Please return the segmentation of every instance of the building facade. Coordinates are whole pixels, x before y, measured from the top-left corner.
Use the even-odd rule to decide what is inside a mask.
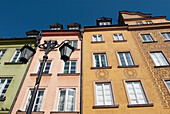
[[[33,109],[33,113],[38,114],[79,114],[80,110],[80,78],[81,46],[81,39],[80,28],[77,30],[73,30],[69,29],[67,30],[63,30],[63,26],[61,24],[57,23],[50,26],[50,30],[43,30],[41,31],[42,37],[40,43],[42,45],[45,40],[47,41],[51,40],[54,41],[58,41],[59,45],[62,41],[66,40],[70,40],[69,43],[71,45],[75,48],[75,51],[73,52],[69,61],[65,62],[60,59],[60,54],[59,49],[55,49],[51,51],[48,55],[48,59],[45,65],[42,76],[39,88],[34,104]],[[43,56],[45,52],[45,51],[39,48],[37,48],[36,52],[33,58],[27,73],[22,87],[21,88],[19,95],[12,111],[12,114],[25,114],[29,104],[31,92],[32,92],[38,73],[42,64]]]
[[[35,38],[23,37],[21,38],[1,38],[0,41],[0,70],[1,68],[0,77],[0,114],[8,114],[9,112],[12,108],[21,85],[25,77],[25,73],[27,70],[28,65],[29,67],[29,61],[28,64],[21,64],[23,63],[19,62],[20,54],[20,50],[25,44],[29,44],[30,42],[34,45],[31,46],[35,46],[36,39]]]
[[[170,86],[170,43],[169,45],[170,37],[170,21],[166,21],[165,16],[154,17],[150,14],[144,14],[139,12],[135,12],[121,11],[119,14],[119,20],[117,25],[112,25],[112,21],[111,18],[102,17],[96,20],[97,26],[84,26],[83,43],[83,110],[83,114],[111,114],[115,113],[120,114],[136,114],[134,113],[143,114],[143,113],[150,114],[168,114],[170,111],[170,92],[169,94]]]

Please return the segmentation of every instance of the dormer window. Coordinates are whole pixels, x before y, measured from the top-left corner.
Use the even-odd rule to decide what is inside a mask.
[[[68,30],[79,30],[81,27],[81,25],[75,22],[71,23],[67,25]]]
[[[55,23],[55,24],[50,25],[50,29],[53,30],[62,30],[63,29],[63,25],[59,23]]]
[[[141,22],[136,22],[137,25],[141,25],[144,24],[140,21]]]
[[[77,27],[70,27],[69,30],[79,30],[79,28]]]
[[[146,24],[153,24],[153,22],[151,21],[146,21]]]
[[[26,33],[27,37],[37,37],[40,33],[40,32],[34,29],[32,30],[31,30],[27,32]]]
[[[100,26],[105,25],[111,25],[111,23],[109,22],[99,22],[99,24]]]
[[[102,17],[97,19],[96,20],[96,24],[97,26],[101,26],[112,25],[112,18]]]
[[[51,28],[51,30],[61,30],[61,28]]]

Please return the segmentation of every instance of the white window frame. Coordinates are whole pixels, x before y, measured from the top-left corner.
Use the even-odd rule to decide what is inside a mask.
[[[154,42],[154,39],[152,38],[151,34],[140,34],[143,41],[143,42]],[[143,35],[145,37],[146,40],[143,39]],[[149,35],[149,38],[148,37],[147,35]],[[150,39],[149,38],[150,38]]]
[[[144,90],[144,88],[140,80],[136,81],[125,81],[125,85],[127,89],[127,94],[131,105],[132,104],[148,104],[148,100],[146,94]],[[130,90],[128,88],[127,83],[131,83],[132,87],[131,89],[133,90],[134,94],[133,95],[135,96],[136,100],[137,103],[132,103],[133,98],[132,100],[130,97]],[[140,101],[141,99],[139,94],[142,94],[143,99],[142,100],[146,103],[140,103]],[[140,83],[140,87],[138,88],[135,87],[135,83],[139,83],[138,84]],[[140,88],[141,93],[138,93],[137,90],[138,89]]]
[[[4,89],[5,91],[5,87],[7,84],[9,88],[9,86],[12,80],[12,78],[0,78],[1,81],[1,79],[5,79],[5,80],[3,84],[0,83],[0,98],[2,98],[3,98],[8,88],[7,88],[6,89],[5,93],[1,93],[3,92]],[[9,84],[8,81],[8,80],[11,80]],[[2,96],[3,97],[1,97],[1,96]]]
[[[170,32],[163,32],[165,33],[161,33],[161,34],[164,38],[166,41],[170,41]],[[163,36],[163,34],[164,34],[164,35]],[[169,35],[168,36],[168,34],[169,34]]]
[[[99,25],[102,26],[111,25],[111,22],[99,22]]]
[[[12,62],[14,58],[18,51],[21,51],[17,49],[13,55],[13,56],[10,62]],[[19,62],[19,59],[21,55],[21,52],[20,52],[17,57],[17,59],[13,62]]]
[[[98,55],[99,59],[99,67],[103,67],[102,64],[101,55],[104,55],[104,58],[106,66],[105,67],[109,66],[108,65],[107,57],[106,53],[93,53],[93,63],[94,67],[98,67],[96,66],[96,62],[95,55]]]
[[[150,55],[154,63],[155,63],[156,66],[169,66],[169,63],[164,55],[163,52],[160,51],[159,52],[150,52]],[[161,58],[159,57],[159,55],[158,55],[159,53],[161,54]],[[153,55],[151,53],[155,53],[154,58]],[[163,62],[162,62],[163,59]],[[162,59],[161,58],[162,58]]]
[[[114,40],[115,41],[124,41],[124,38],[123,34],[119,33],[115,34],[113,34]],[[116,38],[117,38],[117,39],[116,40]]]
[[[43,91],[43,95],[41,100],[40,100],[38,104],[40,107],[38,111],[37,109],[36,112],[41,110],[41,106],[42,106],[43,99],[45,92],[45,90],[43,89],[39,90],[38,90],[35,98],[32,110],[33,112],[35,108],[36,103],[35,105],[39,92],[39,91]],[[27,109],[30,102],[29,100],[31,100],[31,91],[32,91],[34,90],[29,90],[29,94],[28,94],[27,98],[24,108],[25,111]],[[40,102],[40,105],[39,104]]]
[[[38,70],[39,72],[41,62],[42,62],[44,61],[39,61],[39,65],[38,66],[36,74],[37,72],[38,74]],[[52,65],[52,61],[50,59],[49,61],[51,62],[49,72],[48,70],[48,74],[50,74],[50,70]],[[47,60],[44,66],[43,73],[44,73],[46,66],[48,61]]]
[[[102,42],[103,40],[103,36],[101,34],[97,34],[92,36],[92,41],[95,42]],[[94,38],[96,35],[96,39]]]
[[[132,56],[130,52],[117,52],[118,58],[120,65],[121,66],[123,66],[121,61],[119,53],[122,53],[123,54],[123,58],[125,62],[125,66],[134,66],[135,64]],[[127,59],[125,55],[125,53],[128,53],[130,56],[130,58],[132,65],[129,65]]]
[[[66,61],[69,62],[69,66],[68,73],[64,73],[67,74],[70,74],[71,72],[71,67],[72,67],[71,63],[74,62],[76,63],[75,72],[76,74],[77,72],[77,61],[75,60],[71,60],[73,61]],[[65,69],[65,61],[64,63],[63,67],[64,65],[63,70],[63,74]]]
[[[146,24],[153,24],[153,22],[151,21],[146,21]]]
[[[7,51],[5,50],[0,50],[0,61],[1,59],[5,53]]]
[[[64,110],[60,112],[66,112],[64,111],[68,112],[67,111],[72,112],[76,111],[75,110],[76,103],[75,105],[76,101],[75,103],[76,99],[76,89],[74,88],[61,88],[63,89],[59,89],[59,93],[57,107],[57,111],[60,111],[59,108],[60,103],[59,105],[60,99],[60,91],[65,90],[66,90],[66,93],[64,97],[65,97],[64,108]],[[69,90],[73,91],[74,89],[74,100],[73,107],[73,111],[67,110],[67,108],[68,102],[67,104],[68,94]]]
[[[75,50],[76,49],[78,48],[78,41],[77,40],[73,40],[68,42],[70,46],[71,44],[72,48],[73,46]],[[73,44],[74,44],[75,41],[76,42],[76,46],[75,48]]]
[[[69,30],[79,30],[79,27],[69,27]]]
[[[102,101],[103,104],[100,104],[102,105],[114,105],[114,101],[113,96],[112,86],[111,83],[107,82],[102,82],[104,83],[95,83],[95,87],[96,91],[95,89],[96,93],[96,105],[99,105],[101,105],[97,103],[99,102],[98,101],[97,99],[98,97],[97,88],[97,84],[101,84],[102,86],[102,92],[103,96],[102,94],[103,99],[103,103]],[[105,86],[105,84],[110,84],[110,90],[109,90],[111,94],[110,98],[111,96],[111,104],[107,104],[106,99]]]
[[[136,22],[137,25],[143,25],[142,21],[138,21],[140,22]]]

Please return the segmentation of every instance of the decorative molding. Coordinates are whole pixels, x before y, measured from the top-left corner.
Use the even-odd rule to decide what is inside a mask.
[[[109,76],[109,72],[107,70],[103,69],[96,71],[96,77],[100,80],[106,80]]]
[[[124,75],[128,78],[136,78],[137,76],[137,71],[136,70],[131,68],[132,69],[127,69],[129,68],[125,69],[124,70]]]

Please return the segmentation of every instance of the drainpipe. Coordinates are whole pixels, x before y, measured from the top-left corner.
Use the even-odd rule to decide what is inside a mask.
[[[29,68],[32,61],[33,57],[32,57],[27,67],[22,80],[19,87],[15,97],[11,106],[10,111],[9,109],[9,114],[11,114],[12,110],[17,99],[19,93],[24,81]],[[35,46],[35,51],[37,48],[38,44],[41,39],[41,30],[39,34],[37,39],[36,37],[37,40]]]
[[[81,70],[80,83],[80,114],[83,114],[83,37],[84,29],[81,29],[80,32],[81,32],[81,36],[82,40],[81,41]]]

